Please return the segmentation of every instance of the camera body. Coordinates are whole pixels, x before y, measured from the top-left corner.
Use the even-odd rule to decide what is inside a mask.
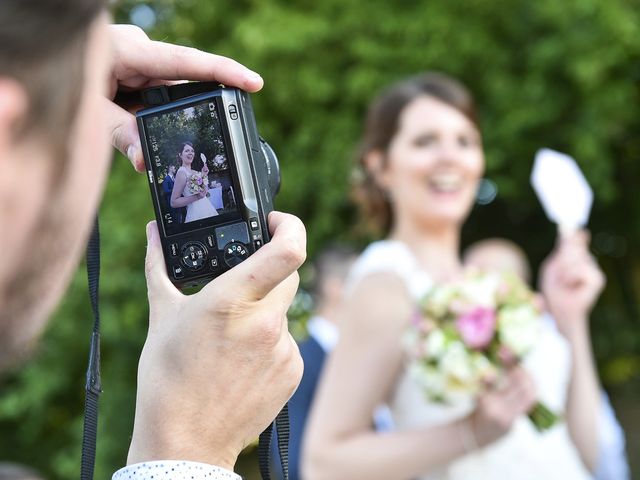
[[[279,189],[280,179],[278,161],[271,147],[259,136],[249,94],[241,90],[208,83],[189,83],[173,86],[154,87],[141,93],[147,108],[137,112],[137,120],[149,183],[168,274],[174,284],[180,288],[204,284],[241,262],[270,240],[267,221],[268,215],[273,209],[273,200]]]

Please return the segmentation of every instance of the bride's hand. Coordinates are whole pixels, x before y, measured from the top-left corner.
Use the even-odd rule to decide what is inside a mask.
[[[208,175],[209,171],[207,164],[207,159],[204,153],[202,153],[201,152],[200,157],[203,163],[203,167],[201,171],[204,176]]]
[[[508,374],[504,385],[497,389],[488,390],[479,396],[477,408],[469,418],[470,427],[478,447],[483,447],[495,441],[508,433],[516,419],[522,415],[528,413],[536,403],[535,387],[529,374],[520,366],[514,366]]]
[[[558,246],[544,263],[541,269],[541,290],[550,313],[553,315],[561,332],[569,339],[577,332],[581,331],[588,323],[590,313],[605,285],[606,279],[593,256],[589,253],[589,236],[587,232],[581,231],[561,239]]]

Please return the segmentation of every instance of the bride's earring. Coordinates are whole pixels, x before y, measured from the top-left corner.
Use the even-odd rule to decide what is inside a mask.
[[[482,178],[478,183],[476,195],[476,202],[480,205],[487,205],[493,202],[497,196],[498,190],[497,186],[495,182],[487,178]]]

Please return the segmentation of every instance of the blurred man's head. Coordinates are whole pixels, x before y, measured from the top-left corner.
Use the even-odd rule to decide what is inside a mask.
[[[0,265],[0,370],[25,352],[42,330],[46,319],[62,294],[82,252],[103,187],[109,161],[110,151],[104,107],[110,71],[108,22],[103,0],[1,0],[0,5],[0,232],[0,250],[6,253]]]
[[[531,273],[528,259],[524,251],[516,244],[509,240],[498,238],[492,238],[476,242],[469,246],[465,251],[463,255],[463,262],[466,267],[474,267],[484,271],[510,272],[517,275],[528,284],[531,284]]]
[[[357,256],[356,250],[344,245],[332,245],[322,250],[316,257],[313,264],[314,268],[314,273],[313,292],[315,300],[317,313],[324,316],[329,320],[333,320],[333,312],[342,299],[344,283],[351,267]]]

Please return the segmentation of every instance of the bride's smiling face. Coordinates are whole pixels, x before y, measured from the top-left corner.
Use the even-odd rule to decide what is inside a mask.
[[[412,222],[437,226],[463,224],[474,202],[478,184],[484,170],[484,158],[480,134],[473,122],[457,109],[433,97],[425,95],[416,98],[407,105],[400,115],[398,129],[387,150],[385,164],[378,181],[390,196],[395,221],[405,218]]]
[[[183,164],[187,166],[191,166],[192,163],[195,155],[194,148],[189,145],[184,145],[182,152],[180,154],[180,158]]]

